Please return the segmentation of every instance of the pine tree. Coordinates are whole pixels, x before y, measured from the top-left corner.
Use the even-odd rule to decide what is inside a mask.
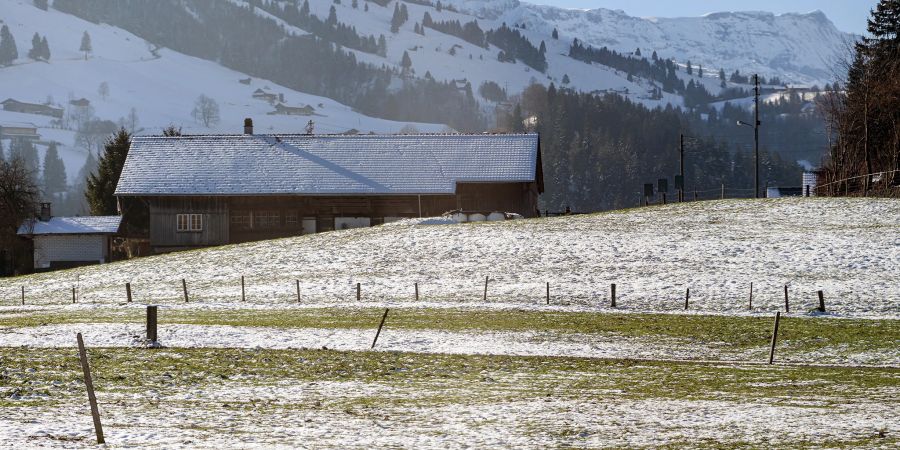
[[[130,135],[126,130],[120,129],[117,133],[109,138],[105,145],[104,152],[98,163],[97,171],[88,177],[85,195],[92,215],[118,215],[117,202],[114,193],[117,184],[130,147]]]
[[[719,72],[719,77],[723,82],[726,81],[726,76],[725,72],[723,68],[721,68]]]
[[[539,51],[541,54],[545,54],[547,50],[546,47],[545,42],[542,40],[540,44]]]
[[[39,35],[36,31],[32,39],[32,47],[28,53],[28,58],[35,60],[39,60],[42,54],[41,45],[41,40]]]
[[[41,42],[42,57],[45,61],[49,61],[51,56],[50,50],[46,36],[43,36]]]
[[[639,57],[643,56],[642,55],[640,48],[637,48],[635,52],[635,56]]]
[[[693,68],[690,60],[688,60],[687,63],[686,71],[688,75],[693,75]]]
[[[443,9],[442,4],[440,0],[438,0],[436,4],[436,9],[439,13]]]
[[[554,28],[551,35],[553,39],[558,40],[559,36],[558,30],[555,28]]]
[[[4,24],[0,30],[0,65],[10,65],[14,60],[18,58],[18,53],[16,44],[14,38],[9,30],[8,26]]]
[[[702,65],[699,65],[698,68],[698,77],[702,78],[704,74]]]
[[[326,25],[330,27],[335,27],[337,24],[336,8],[332,5],[329,10],[329,15],[326,21]]]
[[[652,53],[651,58],[653,62],[658,61],[658,55],[656,51],[654,50]]]
[[[358,9],[358,0],[352,0],[352,1],[351,5],[353,9]]]
[[[304,2],[300,10],[300,15],[301,17],[304,21],[308,19],[310,15],[310,8],[308,0],[304,0]]]
[[[364,5],[364,11],[367,12],[369,11],[369,6],[367,1]]]
[[[385,37],[382,33],[379,37],[378,42],[378,48],[377,52],[380,56],[385,57],[386,57],[386,46],[387,48],[386,39]]]
[[[84,57],[86,61],[88,57],[87,55],[93,51],[91,42],[91,38],[88,32],[84,31],[81,41],[81,45],[80,46],[79,51],[84,52]]]
[[[43,185],[45,193],[51,196],[60,193],[65,192],[67,188],[65,166],[59,155],[56,142],[51,142],[49,145],[45,154],[43,166]]]
[[[410,57],[409,56],[407,51],[404,51],[400,64],[402,68],[403,66],[404,71],[405,71],[409,70],[412,66],[412,62]]]
[[[566,74],[565,73],[562,79],[562,84],[567,85],[570,83],[570,80],[568,75]]]

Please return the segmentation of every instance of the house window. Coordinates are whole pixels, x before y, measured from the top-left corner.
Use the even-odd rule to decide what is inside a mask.
[[[202,231],[202,214],[176,214],[176,226],[178,232],[195,232]]]
[[[272,229],[280,227],[280,216],[279,211],[269,210],[267,211],[262,211],[255,213],[253,218],[254,222],[254,228],[267,229]]]
[[[232,228],[242,230],[250,230],[252,221],[250,211],[233,211],[230,217],[230,221]]]
[[[285,214],[285,226],[291,228],[296,228],[299,223],[299,217],[297,211],[287,211]]]

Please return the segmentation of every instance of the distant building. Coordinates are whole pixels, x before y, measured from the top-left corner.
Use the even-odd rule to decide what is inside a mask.
[[[277,94],[265,91],[262,89],[257,89],[252,95],[252,97],[258,99],[267,101],[271,103],[275,103],[277,101],[283,101],[283,94]]]
[[[41,214],[39,218],[30,220],[21,225],[17,234],[33,241],[34,261],[34,270],[41,271],[67,268],[109,262],[112,236],[118,233],[121,221],[121,216],[52,217],[50,213],[50,203],[41,204]]]
[[[382,224],[403,218],[436,216],[451,211],[488,215],[493,212],[514,213],[526,217],[536,216],[538,195],[544,190],[538,134],[323,135],[252,135],[252,123],[247,123],[243,135],[186,136],[178,137],[144,136],[134,137],[115,194],[124,203],[148,204],[147,223],[125,223],[131,229],[146,229],[148,236],[134,236],[135,240],[147,238],[152,251],[160,252],[281,237]]]
[[[39,140],[41,136],[37,132],[37,128],[32,124],[8,124],[4,125],[0,125],[0,139],[21,139],[35,141]]]
[[[17,112],[22,113],[44,115],[59,118],[63,118],[63,109],[53,107],[49,105],[27,103],[18,101],[11,98],[9,98],[0,103],[5,111]]]
[[[90,102],[89,100],[85,98],[80,98],[82,99],[73,100],[69,101],[69,104],[78,107],[86,107],[90,106]]]
[[[307,116],[312,115],[316,112],[312,106],[308,105],[301,107],[293,107],[287,106],[281,103],[277,103],[275,106],[275,111],[269,113],[269,114],[286,115],[298,115]]]

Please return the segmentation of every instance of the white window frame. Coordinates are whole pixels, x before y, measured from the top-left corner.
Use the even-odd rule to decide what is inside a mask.
[[[176,215],[176,232],[201,232],[203,229],[203,214],[191,214],[185,213]]]

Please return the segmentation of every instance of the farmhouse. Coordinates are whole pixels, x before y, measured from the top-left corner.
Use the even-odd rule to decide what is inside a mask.
[[[111,237],[118,233],[121,221],[121,216],[51,217],[50,212],[50,203],[43,203],[40,218],[27,221],[18,229],[18,235],[33,240],[34,258],[34,269],[38,271],[74,267],[109,262]]]
[[[32,124],[26,124],[10,124],[0,125],[0,139],[21,139],[33,141],[39,140],[41,136],[37,133],[37,127]]]
[[[147,224],[130,224],[130,228],[147,228],[150,247],[156,252],[257,240],[380,224],[404,218],[430,216],[456,210],[489,213],[495,211],[517,213],[527,217],[535,216],[538,196],[543,190],[539,142],[537,134],[332,135],[252,135],[252,122],[247,122],[244,135],[226,135],[170,137],[150,136],[134,138],[115,193],[121,204],[141,203],[148,207]]]
[[[9,98],[0,103],[5,111],[44,115],[59,118],[63,118],[63,109],[41,104],[36,104],[21,102],[11,98]]]

